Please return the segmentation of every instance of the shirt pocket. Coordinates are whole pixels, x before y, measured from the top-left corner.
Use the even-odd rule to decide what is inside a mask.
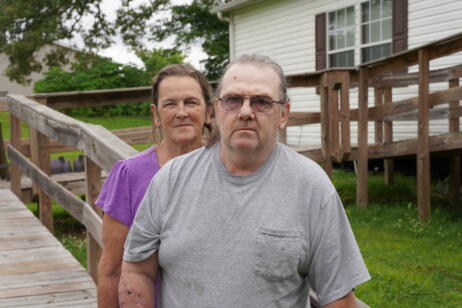
[[[254,268],[254,273],[268,281],[272,282],[281,281],[297,275],[302,249],[300,231],[295,231],[277,230],[261,227],[257,235]]]

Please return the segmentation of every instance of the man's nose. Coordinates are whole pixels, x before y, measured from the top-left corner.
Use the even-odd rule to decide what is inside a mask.
[[[251,107],[250,102],[250,98],[248,97],[244,97],[244,100],[242,105],[239,111],[239,116],[241,119],[245,119],[254,118],[254,113]]]

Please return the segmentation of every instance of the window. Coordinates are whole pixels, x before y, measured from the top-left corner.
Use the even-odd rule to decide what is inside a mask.
[[[368,62],[391,55],[392,51],[392,0],[371,0],[361,4],[361,62]]]
[[[349,6],[351,7],[344,8],[328,13],[328,26],[327,30],[328,42],[328,67],[353,67],[355,64],[354,58],[355,36],[355,21],[354,6]]]
[[[352,6],[327,12],[322,12],[315,15],[315,67],[317,71],[334,67],[347,67],[389,56],[393,53],[399,52],[407,49],[408,31],[408,0],[361,0],[361,2]],[[337,1],[340,5],[343,1]]]

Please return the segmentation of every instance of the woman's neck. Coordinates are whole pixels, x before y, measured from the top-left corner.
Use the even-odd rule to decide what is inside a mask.
[[[157,155],[158,161],[160,166],[162,166],[166,163],[171,159],[181,155],[185,154],[202,146],[202,140],[200,139],[196,142],[184,144],[178,144],[171,142],[166,141],[168,140],[162,140],[160,144],[156,148]]]

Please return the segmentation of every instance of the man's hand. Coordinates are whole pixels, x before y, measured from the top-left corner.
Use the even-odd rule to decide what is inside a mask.
[[[341,298],[335,301],[324,306],[321,307],[323,308],[357,308],[357,304],[356,299],[353,292],[352,291],[348,293],[348,294]]]
[[[154,282],[157,276],[158,266],[158,252],[156,252],[146,259],[140,262],[133,262],[123,261],[122,266],[122,270],[119,287],[119,303],[120,307],[137,307],[150,308],[154,306],[155,290]]]

